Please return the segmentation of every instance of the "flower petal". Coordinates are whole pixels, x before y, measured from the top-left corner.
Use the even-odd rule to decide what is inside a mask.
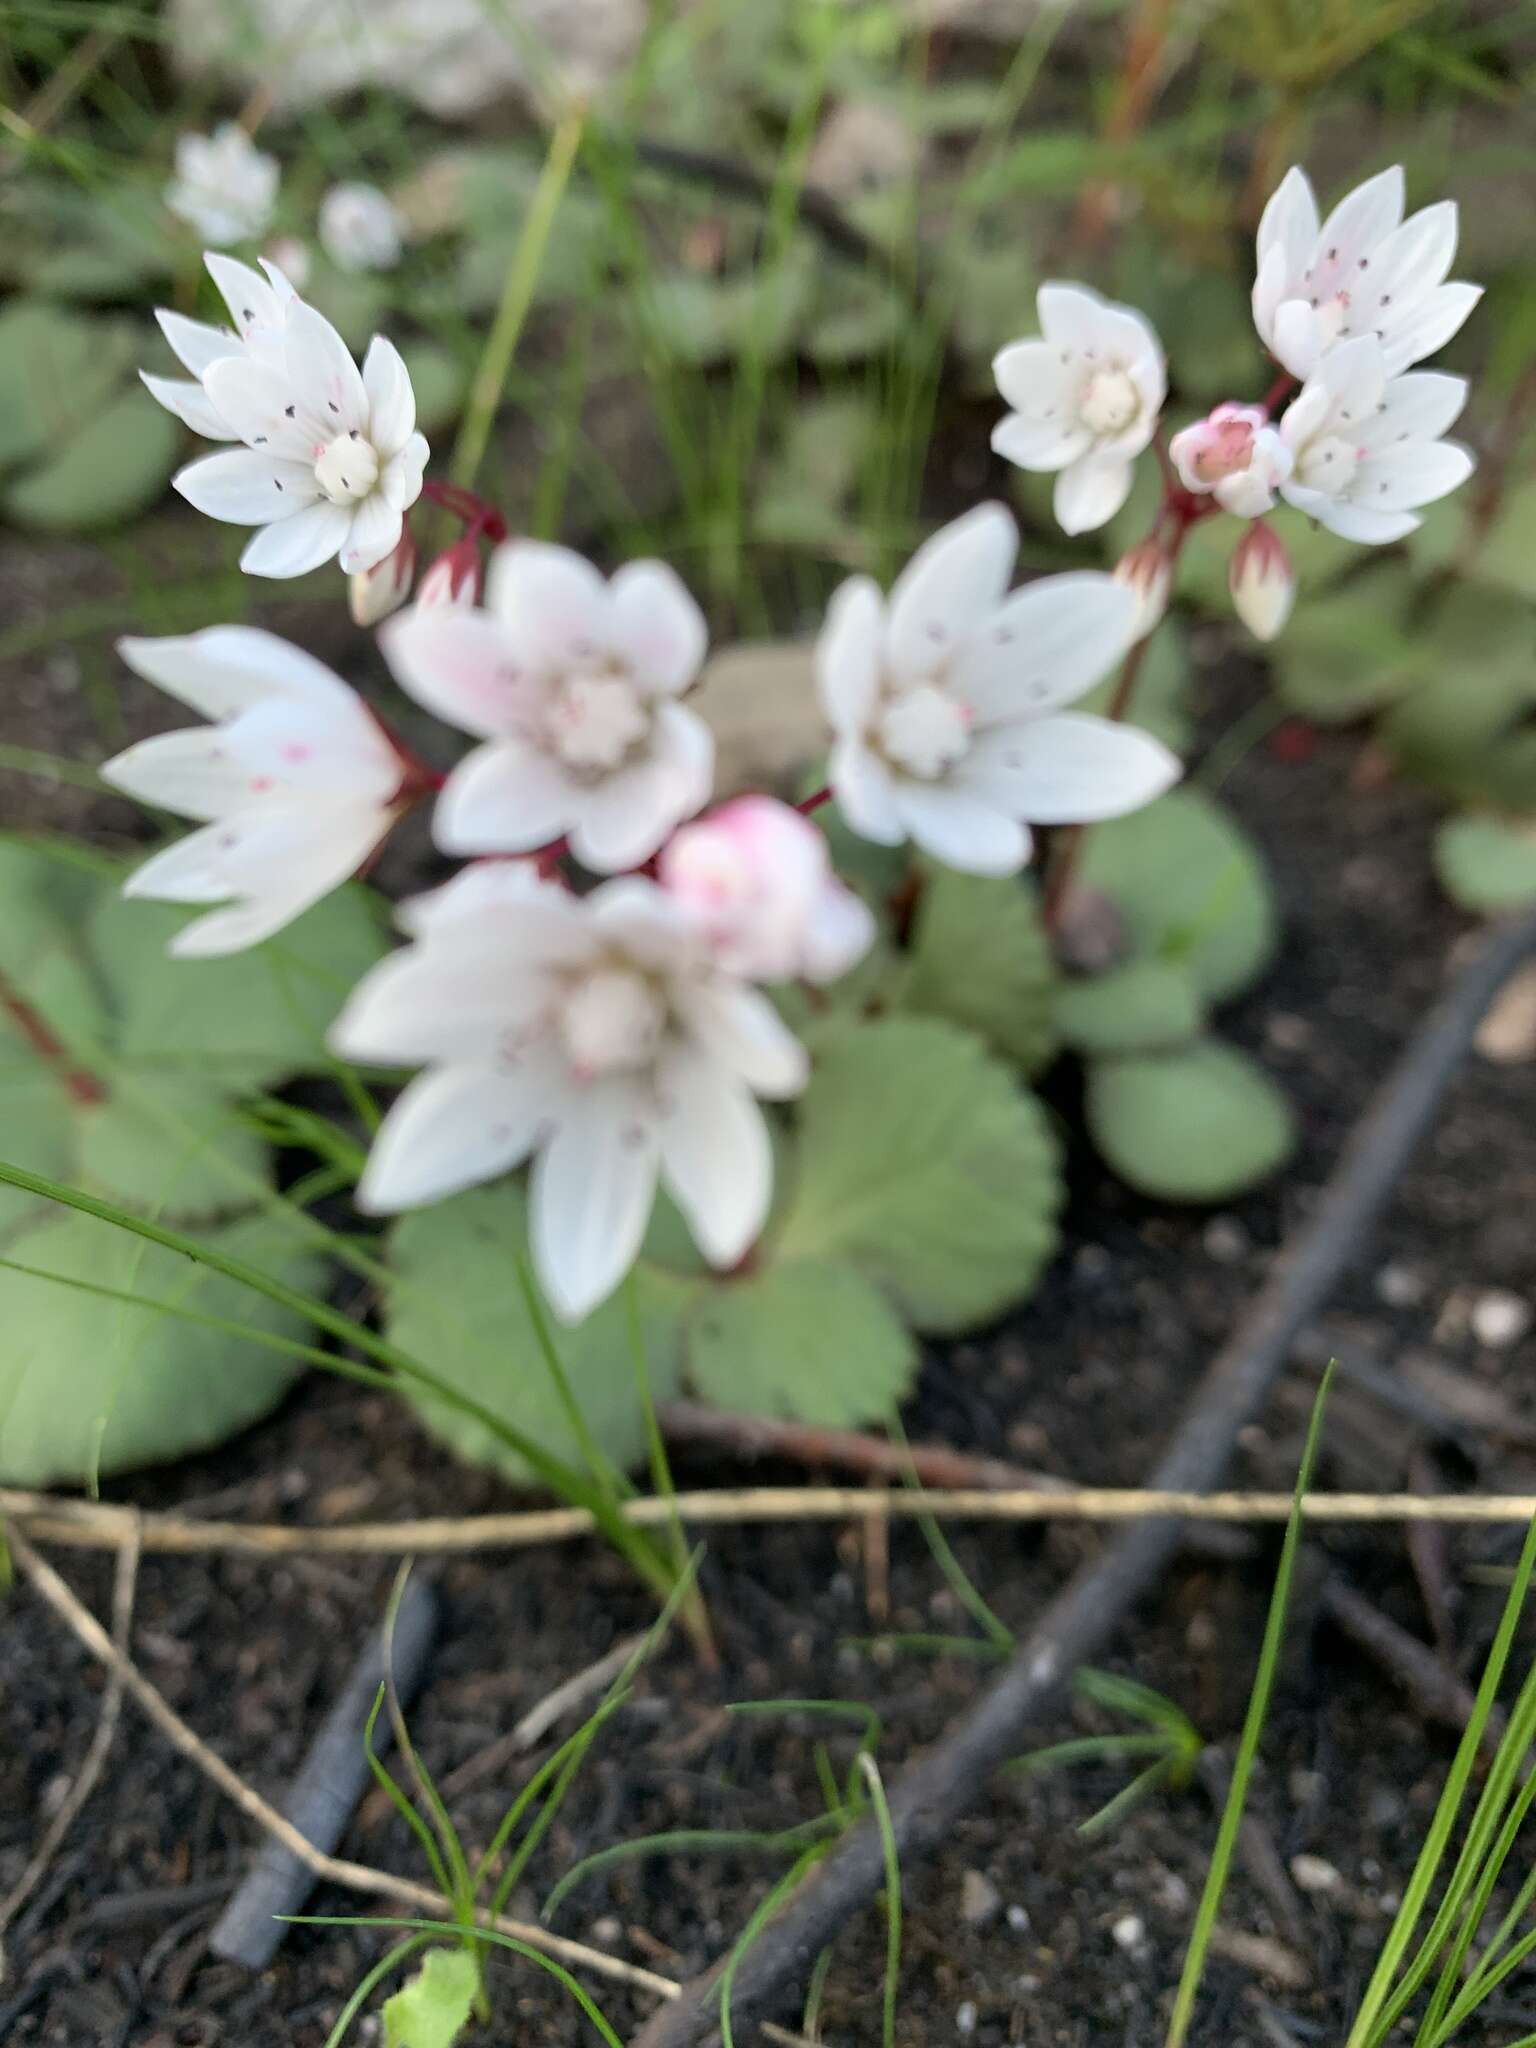
[[[554,841],[568,828],[581,796],[552,757],[521,738],[509,736],[492,740],[471,752],[450,774],[440,794],[433,819],[433,835],[442,851],[461,854],[529,851]]]
[[[1359,185],[1334,207],[1319,229],[1307,282],[1310,295],[1326,300],[1354,284],[1360,256],[1368,257],[1401,224],[1405,197],[1403,168],[1396,165]]]
[[[230,441],[240,438],[225,421],[209,399],[200,383],[159,376],[140,370],[140,379],[157,402],[180,419],[196,433],[211,440]]]
[[[181,363],[195,378],[201,379],[214,361],[240,353],[242,346],[240,338],[229,330],[198,322],[166,309],[156,309],[155,317],[166,340]]]
[[[459,729],[480,737],[497,737],[519,731],[533,707],[535,683],[503,623],[486,612],[453,606],[418,606],[395,615],[381,630],[378,642],[397,681],[420,704]]]
[[[285,313],[285,300],[266,277],[245,263],[215,251],[205,252],[205,266],[224,300],[240,336],[245,338],[253,327],[280,327]]]
[[[834,592],[815,651],[816,680],[822,709],[836,732],[860,732],[871,715],[879,691],[884,600],[874,580],[863,576],[848,579]]]
[[[611,620],[608,587],[599,571],[573,550],[543,542],[520,540],[501,546],[492,555],[487,569],[486,605],[535,660],[562,667],[609,649]]]
[[[741,1259],[759,1235],[767,1218],[772,1186],[772,1150],[762,1114],[748,1087],[724,1069],[692,1048],[680,1046],[661,1059],[657,1087],[664,1106],[660,1126],[661,1170],[701,1250],[714,1266],[727,1269]]]
[[[997,353],[991,365],[998,388],[1008,406],[1030,422],[1062,421],[1074,416],[1072,400],[1081,376],[1070,364],[1063,363],[1061,347],[1040,337],[1012,342]]]
[[[1474,466],[1470,453],[1458,443],[1435,441],[1392,448],[1361,461],[1347,495],[1355,505],[1380,512],[1399,512],[1411,510],[1445,496],[1465,482]]]
[[[789,1029],[768,997],[756,989],[724,977],[681,984],[674,998],[680,1020],[708,1054],[740,1078],[756,1094],[772,1099],[789,1099],[803,1091],[809,1076],[809,1059],[804,1047]]]
[[[1256,264],[1261,270],[1272,254],[1278,254],[1287,275],[1298,279],[1305,269],[1317,239],[1319,224],[1318,210],[1310,182],[1302,168],[1292,166],[1267,202],[1260,219],[1256,239]]]
[[[361,573],[375,567],[394,551],[399,542],[403,526],[403,512],[390,504],[381,492],[376,490],[351,508],[349,531],[340,551],[339,561],[342,571],[347,574]]]
[[[918,549],[891,589],[886,616],[885,649],[888,668],[901,680],[923,679],[948,658],[977,619],[991,613],[1006,592],[1019,542],[1014,519],[1002,505],[987,502],[939,531]]]
[[[208,628],[192,635],[155,638],[128,636],[118,641],[118,652],[130,668],[208,718],[223,719],[271,697],[361,708],[354,691],[322,663],[274,634],[258,628],[230,625]]]
[[[998,454],[1022,469],[1046,473],[1061,469],[1083,456],[1094,444],[1094,438],[1086,427],[1064,418],[1030,419],[1019,413],[1011,413],[997,423],[991,432],[991,448]]]
[[[1058,474],[1053,495],[1054,513],[1064,532],[1074,535],[1100,528],[1120,510],[1130,492],[1134,466],[1128,461],[1087,457],[1075,461]]]
[[[1043,336],[1059,353],[1064,349],[1076,356],[1096,345],[1104,303],[1097,294],[1085,287],[1062,282],[1047,282],[1039,287],[1036,298],[1037,312]]]
[[[420,432],[410,434],[402,447],[386,461],[379,477],[378,489],[390,504],[403,512],[415,503],[421,492],[424,468],[430,452],[428,443]]]
[[[503,1063],[535,1058],[546,1035],[546,1015],[558,992],[547,971],[548,960],[513,955],[523,929],[515,925],[509,933],[489,922],[471,944],[463,931],[430,927],[425,940],[390,954],[368,972],[352,992],[329,1033],[330,1045],[348,1059],[383,1065],[481,1060],[495,1054]],[[542,936],[558,949],[561,933],[545,930]],[[521,973],[507,972],[511,957],[517,957]],[[536,919],[528,926],[534,939],[541,937]]]
[[[1312,375],[1325,353],[1324,332],[1317,313],[1304,298],[1289,298],[1280,303],[1276,309],[1268,338],[1272,352],[1278,362],[1295,377],[1306,379]]]
[[[351,523],[348,508],[321,500],[260,530],[247,545],[240,558],[240,566],[247,574],[286,579],[303,575],[332,559],[343,545]]]
[[[618,570],[608,587],[613,651],[625,659],[637,681],[650,692],[674,696],[686,690],[699,674],[707,647],[707,626],[699,606],[674,571],[660,562],[636,561]]]
[[[546,1063],[505,1071],[492,1061],[456,1064],[418,1076],[398,1098],[375,1137],[356,1197],[357,1205],[366,1214],[388,1214],[434,1201],[492,1179],[521,1164],[550,1115],[552,1066]]]
[[[349,350],[334,326],[309,303],[296,298],[287,307],[282,360],[292,399],[301,409],[330,422],[331,435],[368,428],[369,403],[360,372]]]
[[[981,797],[960,786],[902,780],[895,783],[895,802],[910,838],[946,865],[961,871],[985,875],[1007,875],[1021,870],[1031,852],[1031,835],[1015,818],[1006,816]]]
[[[654,854],[675,827],[707,803],[713,780],[714,742],[709,728],[694,714],[673,702],[659,704],[649,754],[585,786],[572,785],[570,827],[571,849],[583,865],[599,873],[617,873],[637,866]]]
[[[1179,761],[1160,741],[1138,728],[1086,714],[1066,712],[1040,720],[1000,727],[981,737],[955,772],[955,781],[1014,817],[1045,825],[1094,822],[1136,810],[1171,787],[1181,774]]]
[[[249,448],[238,448],[200,458],[182,468],[172,479],[174,488],[198,510],[211,517],[231,523],[258,525],[285,517],[312,504],[319,494],[312,469],[301,463],[283,460]]]
[[[205,387],[218,412],[249,446],[313,470],[317,450],[332,438],[327,425],[306,408],[301,412],[281,368],[245,354],[231,354],[214,363],[205,374]]]
[[[1412,512],[1393,513],[1381,511],[1346,500],[1325,499],[1314,493],[1304,494],[1318,502],[1302,503],[1302,494],[1285,493],[1295,505],[1343,539],[1370,545],[1385,545],[1401,539],[1418,528],[1420,521]]]
[[[215,820],[249,799],[248,772],[242,763],[232,757],[218,729],[203,727],[162,734],[135,744],[102,765],[98,772],[103,780],[137,800],[204,821]]]
[[[1436,440],[1460,417],[1468,391],[1467,379],[1428,371],[1410,373],[1390,379],[1386,386],[1378,412],[1361,425],[1357,438],[1362,449],[1373,454],[1385,452],[1391,445],[1412,440]]]
[[[1457,333],[1482,296],[1482,288],[1468,283],[1454,282],[1439,286],[1427,297],[1409,320],[1388,329],[1383,341],[1383,351],[1389,370],[1397,370],[1434,353]]]
[[[578,1322],[612,1292],[636,1258],[654,1200],[659,1157],[656,1127],[645,1098],[633,1084],[611,1081],[573,1089],[561,1107],[557,1130],[536,1159],[531,1178],[530,1242],[539,1280],[556,1314],[566,1323]]]
[[[897,846],[908,836],[894,800],[894,781],[885,763],[857,738],[846,736],[833,745],[829,763],[829,778],[837,804],[847,824],[857,835],[878,844]]]
[[[971,709],[978,728],[1006,718],[1039,714],[1076,699],[1090,689],[1129,648],[1139,618],[1136,594],[1106,574],[1084,570],[1043,578],[1013,594],[974,635],[955,666],[954,688]]]
[[[361,372],[368,405],[367,435],[382,458],[388,459],[402,449],[416,428],[416,406],[412,384],[405,364],[394,344],[381,334],[372,337]]]

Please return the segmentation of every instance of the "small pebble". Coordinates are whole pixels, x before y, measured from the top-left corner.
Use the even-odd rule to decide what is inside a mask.
[[[1266,1035],[1272,1045],[1282,1051],[1299,1052],[1310,1043],[1312,1035],[1311,1025],[1306,1019],[1292,1013],[1276,1012],[1267,1019],[1265,1027]]]
[[[1156,1901],[1161,1909],[1173,1916],[1181,1916],[1187,1912],[1191,1902],[1189,1886],[1181,1876],[1170,1870],[1164,1870],[1158,1881],[1155,1894]]]
[[[1146,1934],[1145,1923],[1139,1915],[1127,1914],[1116,1920],[1111,1930],[1113,1940],[1125,1952],[1132,1955],[1140,1953],[1146,1945]]]
[[[1236,1264],[1246,1257],[1251,1248],[1251,1239],[1242,1224],[1230,1216],[1218,1215],[1206,1224],[1203,1234],[1203,1245],[1209,1257],[1221,1264]]]
[[[591,1933],[593,1943],[601,1948],[610,1949],[623,1938],[623,1924],[617,1916],[607,1915],[598,1919],[592,1924]]]
[[[961,1906],[962,1919],[967,1926],[980,1928],[991,1924],[1001,1909],[1001,1896],[995,1884],[980,1870],[966,1869],[962,1879]]]
[[[1376,1275],[1375,1288],[1378,1297],[1386,1306],[1397,1309],[1409,1309],[1419,1306],[1425,1298],[1426,1284],[1424,1276],[1416,1269],[1404,1263],[1394,1261],[1383,1266]]]
[[[1292,1803],[1298,1806],[1308,1806],[1320,1802],[1326,1794],[1326,1781],[1322,1773],[1314,1769],[1298,1768],[1290,1773],[1288,1782]]]
[[[968,2037],[975,2032],[978,2020],[978,2008],[976,2002],[967,2000],[958,2007],[955,2019],[956,2031],[963,2037]]]
[[[1301,1852],[1292,1858],[1289,1866],[1292,1877],[1299,1889],[1306,1893],[1315,1894],[1336,1891],[1341,1888],[1343,1881],[1340,1873],[1336,1867],[1321,1857]]]
[[[1017,1935],[1027,1934],[1032,1926],[1028,1910],[1020,1903],[1011,1903],[1006,1907],[1005,1920],[1010,1930]]]
[[[1531,1308],[1523,1298],[1506,1289],[1492,1289],[1478,1297],[1471,1310],[1471,1325],[1474,1336],[1481,1345],[1496,1349],[1508,1348],[1521,1340],[1530,1329],[1532,1318]]]

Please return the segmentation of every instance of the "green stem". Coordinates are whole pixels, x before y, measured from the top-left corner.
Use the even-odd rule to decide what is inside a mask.
[[[676,1488],[653,1397],[640,1310],[637,1269],[632,1267],[625,1281],[625,1309],[639,1401],[641,1406],[654,1494],[669,1503],[668,1535],[677,1572],[685,1572],[690,1552],[687,1534],[676,1506]],[[684,1606],[684,1621],[707,1669],[718,1669],[718,1654],[702,1592],[696,1585],[691,1588]]]

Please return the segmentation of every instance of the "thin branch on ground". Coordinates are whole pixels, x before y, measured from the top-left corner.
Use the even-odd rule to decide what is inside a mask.
[[[812,1466],[829,1466],[871,1476],[903,1480],[913,1474],[922,1486],[940,1489],[1070,1491],[1071,1481],[938,1443],[901,1444],[866,1432],[819,1427],[776,1418],[755,1416],[684,1400],[658,1403],[657,1416],[665,1436],[674,1444],[722,1452],[743,1461],[771,1457]]]

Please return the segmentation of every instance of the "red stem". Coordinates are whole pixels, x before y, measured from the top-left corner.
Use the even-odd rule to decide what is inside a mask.
[[[794,807],[801,815],[809,816],[833,797],[833,789],[829,784],[818,789],[806,798],[798,802]]]
[[[438,505],[464,524],[469,538],[483,536],[493,544],[505,541],[509,530],[505,518],[495,506],[475,493],[444,480],[428,478],[423,482],[421,494],[427,501]]]
[[[1292,374],[1282,371],[1276,378],[1261,403],[1264,410],[1271,413],[1296,385],[1298,381]]]
[[[74,1065],[66,1048],[36,1009],[0,975],[0,1009],[12,1022],[39,1059],[54,1069],[70,1096],[81,1106],[97,1106],[107,1101],[107,1089],[97,1076]]]

